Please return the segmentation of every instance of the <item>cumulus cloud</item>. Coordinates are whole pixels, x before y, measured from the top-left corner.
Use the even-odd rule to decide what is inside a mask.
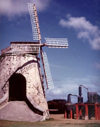
[[[9,17],[17,15],[22,15],[23,13],[27,13],[28,12],[27,5],[28,2],[34,2],[36,4],[37,8],[38,11],[42,11],[46,9],[49,4],[50,0],[0,0],[0,15],[4,15]]]
[[[70,93],[77,94],[78,85],[75,81],[74,83],[75,80],[68,79],[67,81],[65,78],[64,82],[60,82],[59,80],[59,84],[57,81],[57,85],[55,81],[54,89],[48,90],[46,91],[47,97],[48,100],[57,99],[67,99],[67,95]]]
[[[67,19],[61,19],[59,23],[62,27],[71,28],[75,29],[77,32],[77,37],[81,39],[85,39],[88,40],[89,43],[94,50],[100,50],[100,28],[99,30],[98,26],[94,25],[84,17],[73,17],[69,15],[68,14]]]
[[[67,101],[67,96],[69,93],[78,95],[78,89],[79,85],[83,85],[87,87],[89,90],[89,91],[94,92],[98,92],[99,95],[100,93],[99,85],[97,84],[100,84],[100,82],[98,78],[99,77],[91,76],[87,76],[89,77],[79,78],[67,78],[62,81],[59,81],[59,84],[58,82],[56,83],[55,81],[54,89],[50,90],[48,90],[46,91],[47,97],[48,100],[57,99],[66,99]],[[84,98],[84,102],[88,101],[87,100],[87,90],[83,88],[82,91],[83,96]],[[76,102],[77,100],[77,98],[76,97],[72,97],[72,102]]]

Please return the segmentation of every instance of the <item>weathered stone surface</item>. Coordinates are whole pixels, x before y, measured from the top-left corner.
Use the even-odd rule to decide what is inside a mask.
[[[8,102],[2,109],[2,111],[0,108],[0,119],[2,120],[6,120],[21,121],[28,121],[32,122],[35,121],[33,122],[40,121],[44,120],[44,117],[33,112],[32,112],[24,101],[10,101],[12,102]]]
[[[8,95],[6,99],[6,101],[9,100],[9,89],[10,85],[9,80],[14,73],[19,74],[21,74],[24,78],[25,76],[26,84],[26,95],[29,100],[31,103],[32,104],[36,106],[34,107],[41,109],[41,111],[45,112],[45,119],[46,117],[48,113],[48,108],[46,99],[43,92],[43,85],[41,81],[41,73],[39,67],[39,62],[37,58],[38,54],[34,53],[32,53],[32,49],[34,49],[34,47],[32,47],[30,53],[29,50],[29,43],[27,48],[27,44],[23,46],[22,47],[23,43],[20,43],[21,46],[16,46],[18,44],[15,44],[10,48],[14,48],[8,51],[7,49],[7,54],[4,50],[5,54],[0,55],[0,96],[1,100],[3,100],[2,98],[6,95],[4,94]],[[19,49],[19,50],[20,52],[17,51],[19,47],[20,48],[22,48],[23,52]],[[15,45],[15,48],[14,47],[14,45]],[[26,51],[24,51],[25,50],[26,48]],[[47,114],[46,113],[47,111]]]

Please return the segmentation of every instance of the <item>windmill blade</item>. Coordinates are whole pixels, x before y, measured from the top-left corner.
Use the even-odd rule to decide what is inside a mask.
[[[38,41],[40,42],[41,38],[40,30],[39,25],[38,19],[37,12],[35,5],[36,4],[30,3],[28,3],[28,8],[30,16],[32,28],[33,36],[33,40]]]
[[[48,88],[54,88],[54,86],[52,78],[50,69],[48,59],[45,51],[43,54],[44,64],[47,78],[48,86]]]
[[[68,42],[67,38],[45,38],[46,42],[46,44],[44,44],[50,48],[68,48]]]
[[[45,78],[46,79],[47,89],[53,89],[54,88],[54,84],[52,78],[50,69],[47,56],[46,53],[41,50],[41,54],[43,66]]]

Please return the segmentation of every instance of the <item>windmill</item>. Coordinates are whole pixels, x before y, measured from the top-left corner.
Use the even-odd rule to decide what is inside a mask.
[[[40,51],[41,59],[43,67],[44,74],[47,87],[47,89],[50,88],[54,88],[54,86],[50,70],[48,59],[46,54],[47,53],[43,51],[43,47],[54,48],[68,48],[68,42],[67,38],[45,38],[45,43],[42,43],[41,40],[41,35],[40,30],[38,17],[36,8],[35,4],[31,3],[28,3],[28,8],[30,16],[32,28],[33,36],[33,41],[38,42],[38,46],[40,47]]]
[[[25,118],[26,118],[26,121],[33,121],[41,119],[44,120],[49,117],[48,108],[47,102],[45,96],[44,97],[43,79],[40,68],[40,61],[39,54],[40,54],[43,67],[44,74],[46,85],[47,83],[47,90],[48,88],[52,88],[54,87],[52,78],[46,53],[43,51],[43,47],[54,48],[67,48],[68,46],[68,42],[66,38],[45,38],[45,43],[41,43],[41,36],[40,31],[38,18],[36,9],[35,4],[29,2],[28,7],[28,8],[31,20],[33,35],[33,41],[31,42],[11,42],[9,47],[2,50],[1,49],[0,62],[0,119],[11,120],[16,120],[25,121]],[[36,117],[36,112],[33,111],[39,111],[37,114],[40,112],[42,116],[38,117]],[[15,106],[17,102],[18,106]],[[8,110],[9,107],[12,110]],[[25,110],[20,111],[22,110],[20,109],[25,109]],[[13,112],[11,114],[11,111],[15,111]],[[29,110],[28,106],[29,107],[31,108]],[[14,109],[18,109],[18,111],[16,110]],[[28,116],[26,117],[22,117],[24,116]],[[26,108],[27,110],[25,113]],[[26,107],[23,106],[27,105],[26,106]],[[21,108],[18,107],[22,106],[21,107]],[[4,111],[5,109],[6,113]]]

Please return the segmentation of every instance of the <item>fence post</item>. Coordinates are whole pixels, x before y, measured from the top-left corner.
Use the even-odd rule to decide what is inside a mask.
[[[85,120],[88,120],[88,104],[85,104]]]
[[[65,110],[64,114],[64,118],[67,118],[67,111]]]
[[[72,120],[72,108],[70,111],[70,117]]]
[[[79,113],[77,112],[79,112],[78,105],[77,103],[76,106],[76,119],[80,118],[79,117]]]
[[[97,104],[95,104],[95,119],[98,120],[97,108]]]

